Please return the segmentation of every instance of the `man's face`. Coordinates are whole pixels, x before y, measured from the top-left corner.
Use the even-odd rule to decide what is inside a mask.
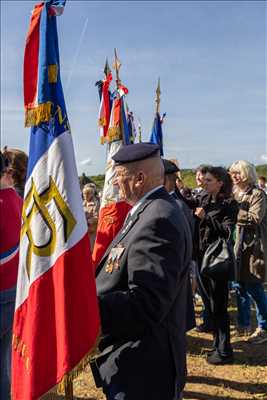
[[[113,181],[113,184],[118,187],[120,200],[124,200],[133,205],[136,201],[135,175],[136,174],[132,173],[131,173],[127,166],[116,166],[115,169],[115,177]]]

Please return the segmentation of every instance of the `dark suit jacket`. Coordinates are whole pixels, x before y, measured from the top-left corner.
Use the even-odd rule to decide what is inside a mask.
[[[198,207],[202,207],[205,211],[205,218],[199,221],[199,265],[201,265],[202,259],[205,252],[208,246],[216,241],[220,237],[227,239],[228,238],[232,238],[235,227],[237,216],[238,210],[238,206],[236,201],[232,198],[222,199],[224,198],[219,198],[213,203],[212,198],[207,192],[199,198],[199,203]]]
[[[175,192],[171,194],[172,196],[175,200],[177,205],[182,211],[185,217],[184,226],[190,233],[191,234],[191,238],[193,239],[194,233],[194,222],[193,218],[192,211],[187,205],[181,197],[182,197],[181,193],[179,198],[176,192]],[[196,326],[195,315],[194,305],[193,300],[193,296],[191,284],[190,276],[188,276],[188,292],[187,305],[186,330],[188,331],[192,329]]]
[[[178,206],[183,212],[189,225],[189,227],[193,238],[194,232],[194,222],[193,213],[189,206],[187,204],[185,200],[179,191],[176,191],[172,193],[173,198],[175,199]]]
[[[103,337],[99,346],[102,352],[98,365],[104,392],[124,393],[126,397],[117,397],[127,400],[172,400],[184,388],[186,373],[186,304],[188,293],[188,276],[192,250],[190,234],[184,226],[184,217],[172,198],[162,187],[148,197],[118,234],[104,256],[96,271],[96,279],[100,310]],[[111,248],[124,249],[112,272],[108,272],[108,260],[112,254]]]

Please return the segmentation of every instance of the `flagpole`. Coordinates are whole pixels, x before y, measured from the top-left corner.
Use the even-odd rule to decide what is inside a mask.
[[[119,70],[121,66],[121,62],[119,60],[117,56],[117,52],[115,47],[114,49],[115,61],[114,60],[113,68],[115,69],[116,75],[116,82],[117,88],[118,90],[121,83],[119,76]]]
[[[105,78],[107,79],[108,76],[111,71],[108,63],[108,58],[106,58],[106,60],[104,70]],[[107,160],[108,150],[108,146],[106,146],[106,158]]]
[[[158,85],[156,91],[156,100],[155,98],[156,106],[156,114],[158,114],[160,110],[160,97],[161,93],[160,88],[160,78],[158,78]]]
[[[111,72],[108,62],[108,58],[106,58],[106,60],[104,70],[105,77],[107,78],[110,72]]]

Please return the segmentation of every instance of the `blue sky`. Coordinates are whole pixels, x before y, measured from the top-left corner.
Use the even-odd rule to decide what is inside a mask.
[[[103,77],[103,69],[106,57],[112,65],[114,46],[122,63],[120,74],[122,81],[129,90],[127,101],[129,107],[141,121],[143,140],[148,140],[152,126],[155,109],[155,93],[158,76],[161,80],[161,112],[167,112],[163,127],[165,157],[177,158],[182,168],[190,168],[204,162],[220,165],[228,165],[237,159],[246,159],[256,164],[267,163],[266,102],[266,5],[264,1],[106,1],[83,1],[69,0],[66,4],[65,11],[58,21],[62,81],[73,138],[78,170],[92,175],[104,172],[106,151],[104,146],[100,145],[97,124],[99,101],[94,83]],[[24,45],[34,1],[1,1],[1,146],[7,145],[28,151],[29,139],[29,129],[24,128],[23,95],[22,77]]]

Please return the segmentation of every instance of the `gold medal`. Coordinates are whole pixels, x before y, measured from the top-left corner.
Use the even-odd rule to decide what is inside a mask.
[[[119,260],[125,249],[126,248],[121,245],[123,244],[118,244],[117,246],[111,249],[107,262],[105,269],[106,272],[111,274],[113,271],[114,270],[119,270],[120,268]]]

